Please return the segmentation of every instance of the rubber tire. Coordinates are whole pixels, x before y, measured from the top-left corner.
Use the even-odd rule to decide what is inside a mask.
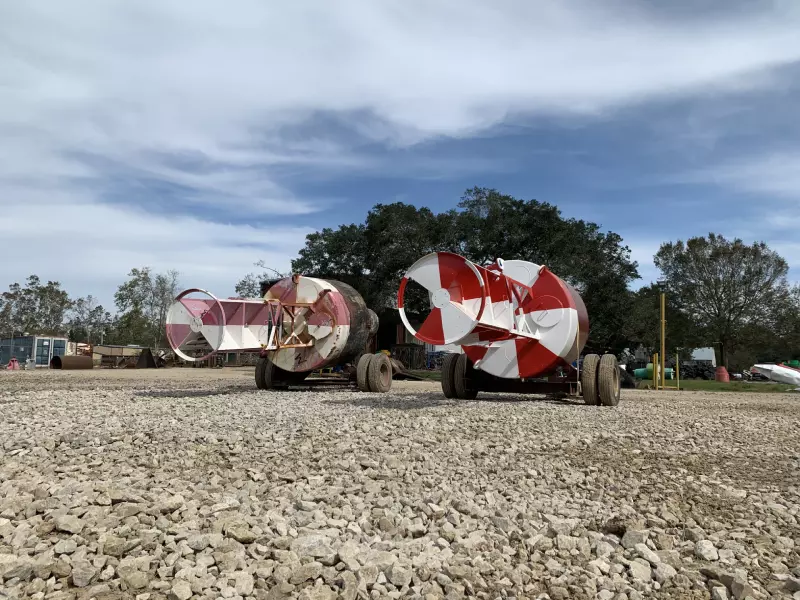
[[[604,354],[601,358],[599,363],[598,378],[598,384],[600,400],[603,406],[617,406],[620,400],[621,388],[620,376],[616,356],[612,354]]]
[[[292,372],[283,370],[278,367],[267,357],[263,357],[258,360],[255,373],[256,383],[258,389],[287,389],[290,384],[300,384],[305,380],[309,373],[307,372]]]
[[[258,389],[266,389],[265,378],[265,372],[267,365],[268,360],[264,357],[260,357],[257,362],[255,372],[255,377],[256,385]]]
[[[392,379],[392,366],[391,361],[387,355],[380,353],[374,355],[368,366],[367,375],[367,381],[370,392],[381,393],[386,393],[391,389]]]
[[[446,398],[455,398],[456,396],[454,384],[454,375],[456,363],[460,355],[458,354],[448,353],[444,358],[442,362],[441,377],[442,390]]]
[[[454,373],[454,387],[457,398],[471,400],[476,398],[478,391],[474,384],[473,376],[474,370],[471,362],[466,354],[460,354],[456,362]]]
[[[374,354],[363,354],[360,358],[357,364],[356,377],[358,389],[363,392],[368,392],[369,388],[367,375],[368,375],[369,366],[373,358]]]
[[[600,356],[596,354],[589,354],[584,357],[581,372],[581,383],[582,393],[585,404],[595,406],[599,405],[600,401],[597,382],[598,380],[598,369],[600,361]]]
[[[266,357],[263,357],[258,360],[256,371],[256,382],[259,389],[271,390],[272,389],[278,389],[285,387],[281,377],[280,369],[277,368],[273,362]]]

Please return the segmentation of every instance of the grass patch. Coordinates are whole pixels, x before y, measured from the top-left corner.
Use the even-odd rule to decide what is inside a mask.
[[[756,382],[732,381],[728,383],[710,380],[681,380],[680,383],[681,390],[714,392],[718,391],[723,392],[773,393],[782,393],[792,391],[795,386],[777,383],[767,382]],[[648,385],[652,386],[652,381],[638,381],[638,387],[643,388]],[[674,387],[676,382],[667,380],[666,385]]]
[[[434,381],[441,381],[441,371],[419,370],[410,370],[409,373],[423,378],[427,380]]]

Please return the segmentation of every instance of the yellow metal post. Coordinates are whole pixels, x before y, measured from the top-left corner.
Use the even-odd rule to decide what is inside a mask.
[[[655,353],[652,358],[653,370],[653,377],[654,389],[659,390],[658,365],[658,353]]]
[[[666,379],[665,370],[665,358],[666,354],[665,349],[665,325],[666,321],[665,316],[665,293],[661,292],[661,354],[660,352],[661,359],[661,387],[664,388]]]
[[[675,373],[676,375],[676,389],[680,391],[680,387],[679,366],[679,353],[676,353]]]

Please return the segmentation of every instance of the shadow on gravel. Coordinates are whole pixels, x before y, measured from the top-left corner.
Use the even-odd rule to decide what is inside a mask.
[[[211,390],[200,389],[180,390],[151,390],[134,392],[133,395],[138,397],[153,398],[177,398],[206,397],[217,396],[243,392],[253,391],[250,386],[246,387],[242,386],[240,387],[233,387]]]
[[[568,398],[562,399],[551,397],[520,395],[482,394],[473,400],[448,399],[442,393],[422,393],[424,394],[405,395],[401,397],[366,394],[362,396],[348,398],[324,400],[323,404],[340,405],[349,405],[368,408],[381,408],[397,410],[410,410],[441,407],[477,408],[487,404],[537,404],[567,406],[584,406],[583,401],[572,400]]]

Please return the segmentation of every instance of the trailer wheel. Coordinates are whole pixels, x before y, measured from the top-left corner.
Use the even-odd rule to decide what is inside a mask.
[[[472,399],[476,398],[478,391],[474,383],[474,371],[472,363],[466,354],[460,354],[457,359],[454,371],[454,388],[457,399]]]
[[[288,386],[281,376],[283,370],[275,366],[275,363],[265,356],[258,359],[258,363],[256,366],[256,386],[263,390],[271,390],[283,388]]]
[[[367,373],[367,381],[370,392],[385,393],[389,391],[392,383],[392,366],[390,358],[382,353],[372,355],[372,358],[368,366]]]
[[[267,357],[260,357],[257,363],[255,374],[256,384],[259,389],[287,389],[290,383],[301,383],[309,373],[298,372],[298,373],[286,371],[278,367]]]
[[[617,367],[617,358],[612,354],[604,354],[599,362],[598,383],[600,400],[603,406],[614,406],[618,405],[620,398],[620,393],[621,384],[619,371]]]
[[[446,398],[455,398],[456,396],[454,384],[454,375],[456,363],[460,355],[459,354],[447,353],[442,362],[441,377],[442,390]]]
[[[255,377],[256,385],[258,389],[266,389],[265,374],[266,369],[267,365],[267,361],[266,357],[260,357],[257,362],[255,372]]]
[[[585,404],[594,406],[599,405],[598,385],[598,369],[600,361],[600,356],[596,354],[589,354],[584,357],[582,365],[581,376],[581,383],[582,393]]]
[[[373,357],[373,354],[363,354],[360,358],[357,364],[356,376],[358,389],[363,392],[369,392],[368,375],[369,367]]]

